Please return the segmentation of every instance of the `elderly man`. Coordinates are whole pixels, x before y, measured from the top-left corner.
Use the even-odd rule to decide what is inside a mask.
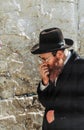
[[[84,59],[80,58],[78,54],[72,49],[67,49],[70,48],[73,44],[73,40],[64,38],[62,33],[61,29],[57,28],[48,28],[50,29],[46,29],[41,32],[39,38],[39,44],[36,44],[33,48],[32,46],[31,53],[34,54],[38,54],[42,62],[41,63],[39,67],[39,69],[41,77],[41,82],[39,83],[37,91],[39,100],[41,103],[45,108],[45,112],[43,120],[42,130],[83,130],[84,126]]]

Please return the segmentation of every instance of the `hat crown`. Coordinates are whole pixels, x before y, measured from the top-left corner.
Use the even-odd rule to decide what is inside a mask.
[[[57,46],[59,46],[59,43],[63,42],[63,38],[64,40],[63,35],[60,29],[56,28],[51,28],[49,29],[44,30],[40,33],[39,42],[40,40],[39,44],[40,43],[39,45],[42,50],[43,50],[45,46],[46,50],[48,48],[49,49],[50,48],[51,49]]]

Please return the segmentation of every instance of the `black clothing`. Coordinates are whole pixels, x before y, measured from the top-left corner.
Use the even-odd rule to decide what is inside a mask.
[[[54,86],[54,84],[50,82],[48,86],[42,91],[41,91],[40,87],[40,83],[37,90],[39,100],[45,108],[45,112],[43,122],[43,130],[83,130],[84,126],[84,59],[80,58],[72,49],[71,51],[71,56],[70,58],[64,67],[61,74],[59,76],[57,80],[56,86]],[[48,123],[46,119],[46,113],[50,110],[54,110],[54,113],[55,119],[52,123]]]

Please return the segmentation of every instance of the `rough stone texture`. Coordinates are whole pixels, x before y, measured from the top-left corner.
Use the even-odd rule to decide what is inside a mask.
[[[81,54],[84,58],[84,10],[83,12],[84,8],[84,0],[80,0],[79,3],[79,35],[78,39],[80,47],[80,56]]]
[[[44,108],[39,104],[37,96],[33,96],[29,97],[25,96],[26,97],[19,97],[21,98],[15,97],[13,99],[9,99],[1,100],[0,103],[0,130],[13,130],[11,129],[16,130],[40,130],[42,125],[43,112]]]
[[[61,28],[64,34],[64,37],[68,38],[72,38],[75,42],[73,48],[77,51],[83,56],[84,56],[84,47],[83,43],[84,39],[84,10],[84,0],[0,0],[0,130],[41,130],[42,121],[43,117],[44,109],[38,101],[37,92],[36,92],[38,81],[39,83],[40,77],[38,71],[38,66],[39,62],[37,57],[32,55],[30,52],[31,47],[38,42],[38,39],[40,31],[44,29],[49,27],[53,27],[57,26]]]

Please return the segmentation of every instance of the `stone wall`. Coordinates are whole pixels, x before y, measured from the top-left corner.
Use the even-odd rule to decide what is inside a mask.
[[[84,25],[84,10],[83,12],[84,8],[84,1],[82,0],[79,1],[78,12],[79,12],[78,19],[79,19],[78,22],[79,20],[78,28],[79,26],[78,31],[78,38],[80,46],[79,48],[80,54],[80,55],[84,57],[84,27],[83,29]]]
[[[75,41],[73,48],[80,53],[81,56],[84,56],[83,51],[84,51],[84,47],[83,43],[84,39],[84,27],[83,29],[84,23],[84,11],[83,13],[84,5],[84,1],[82,0],[0,0],[0,55],[0,130],[41,130],[44,109],[38,101],[38,99],[36,91],[38,83],[40,79],[38,71],[38,62],[39,62],[36,56],[34,56],[30,53],[30,49],[34,44],[38,42],[38,39],[40,31],[46,28],[51,27],[57,27],[57,26],[61,28],[64,34],[64,37],[71,38]]]

